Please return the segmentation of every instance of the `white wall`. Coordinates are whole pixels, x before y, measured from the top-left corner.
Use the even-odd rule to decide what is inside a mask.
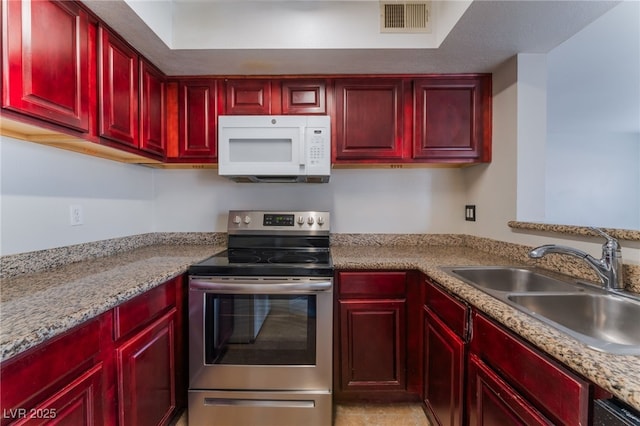
[[[157,231],[226,231],[226,216],[229,209],[270,209],[330,210],[332,214],[332,231],[341,233],[355,232],[394,233],[459,232],[464,205],[464,190],[461,171],[457,169],[359,170],[333,170],[329,184],[240,184],[218,177],[215,170],[184,171],[174,170],[156,170],[155,222]]]
[[[200,2],[173,2],[173,38],[169,46],[174,49],[272,49],[295,48],[299,49],[330,48],[436,48],[445,38],[472,2],[466,0],[453,2],[431,2],[431,31],[423,33],[397,33],[389,35],[380,32],[380,9],[378,1],[284,1],[274,8],[273,2],[250,1]],[[166,30],[157,24],[159,20],[153,7],[142,8],[138,6],[139,0],[126,1],[152,29],[160,35]]]
[[[517,81],[517,60],[514,58],[493,73],[493,85],[492,160],[490,164],[471,167],[464,170],[464,177],[467,190],[467,200],[469,204],[476,204],[477,222],[465,222],[465,233],[486,237],[509,241],[513,240],[513,235],[506,222],[516,219],[517,191],[517,145],[518,141],[517,122],[518,112],[516,107],[518,98]]]
[[[4,255],[31,251],[144,233],[153,231],[152,215],[153,209],[153,170],[141,166],[119,163],[4,137],[0,137],[1,190],[0,205],[0,254]],[[80,226],[70,226],[70,208],[71,204],[82,206],[84,224]]]
[[[527,120],[531,113],[530,105],[539,103],[540,95],[530,87],[532,81],[542,81],[535,76],[540,72],[540,62],[543,58],[538,55],[517,55],[493,73],[493,158],[491,164],[473,167],[463,170],[468,202],[477,205],[477,222],[465,222],[464,233],[532,246],[544,244],[562,244],[579,248],[599,258],[601,254],[602,238],[564,237],[559,235],[513,230],[506,225],[508,221],[520,219],[520,199],[529,197],[533,194],[529,189],[544,169],[544,157],[536,167],[536,160],[540,161],[540,153],[545,151],[545,139],[523,137],[523,130],[529,128],[530,124]],[[640,246],[637,242],[621,241],[624,263],[640,264]],[[526,168],[518,169],[519,165],[529,162]],[[539,183],[544,186],[544,178]],[[541,197],[537,190],[533,192]]]
[[[461,231],[465,194],[462,170],[456,169],[333,170],[330,184],[240,184],[218,177],[215,170],[158,170],[99,159],[57,149],[7,138],[0,140],[1,176],[1,254],[5,255],[150,232],[226,232],[226,216],[229,209],[306,209],[329,210],[333,215],[333,232],[410,233],[456,233]],[[84,225],[71,227],[69,207],[73,204],[83,206]]]
[[[625,1],[611,10],[548,54],[548,110],[546,210],[545,222],[594,225],[640,230],[640,1]]]

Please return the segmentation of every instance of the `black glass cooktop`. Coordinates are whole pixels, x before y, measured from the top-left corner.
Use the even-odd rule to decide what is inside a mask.
[[[272,276],[276,275],[283,276],[333,276],[333,265],[328,248],[302,249],[258,248],[231,248],[193,265],[189,269],[189,275],[208,275],[219,276],[223,275],[244,276]]]

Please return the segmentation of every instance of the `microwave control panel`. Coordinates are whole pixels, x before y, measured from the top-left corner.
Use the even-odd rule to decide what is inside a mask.
[[[307,165],[307,170],[309,174],[323,174],[329,172],[330,164],[331,147],[330,138],[330,126],[321,128],[319,127],[306,127],[306,141],[305,141]]]

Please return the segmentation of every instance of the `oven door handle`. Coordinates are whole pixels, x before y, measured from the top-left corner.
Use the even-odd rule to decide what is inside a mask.
[[[230,294],[264,294],[301,292],[320,292],[327,291],[332,289],[332,281],[329,280],[325,281],[278,281],[260,282],[249,280],[236,280],[229,282],[212,281],[196,279],[190,279],[189,289],[215,293]]]

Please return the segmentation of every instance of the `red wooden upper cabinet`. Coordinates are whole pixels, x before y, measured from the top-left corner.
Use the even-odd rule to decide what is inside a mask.
[[[101,27],[99,31],[99,61],[99,104],[100,108],[99,121],[99,136],[128,146],[139,147],[138,132],[138,100],[139,80],[138,55],[132,48],[105,28]]]
[[[298,114],[327,114],[326,99],[326,82],[323,80],[297,80],[286,80],[282,81],[282,114],[289,114],[293,115]]]
[[[88,14],[74,2],[40,1],[25,1],[6,1],[2,3],[5,19],[3,23],[3,107],[84,132],[89,131],[90,89],[89,79],[91,74],[89,44],[89,21]]]
[[[359,162],[381,163],[401,160],[403,156],[404,118],[404,81],[399,79],[369,78],[337,80],[335,84],[336,110],[336,135],[333,148],[334,162],[342,162],[346,163]]]
[[[211,79],[204,79],[200,80],[183,80],[179,81],[178,108],[179,119],[178,154],[178,159],[197,159],[204,162],[213,162],[217,157],[217,118],[218,112],[217,93],[218,81]]]
[[[268,79],[245,79],[241,80],[226,80],[226,100],[225,113],[229,115],[268,115],[279,112],[272,111],[272,81]]]
[[[166,151],[166,83],[165,76],[158,70],[145,60],[143,58],[140,63],[140,148],[145,151],[156,154],[164,155]]]
[[[431,77],[414,81],[414,130],[413,159],[427,162],[464,163],[489,162],[491,158],[491,77],[487,75],[472,75],[467,76]]]

